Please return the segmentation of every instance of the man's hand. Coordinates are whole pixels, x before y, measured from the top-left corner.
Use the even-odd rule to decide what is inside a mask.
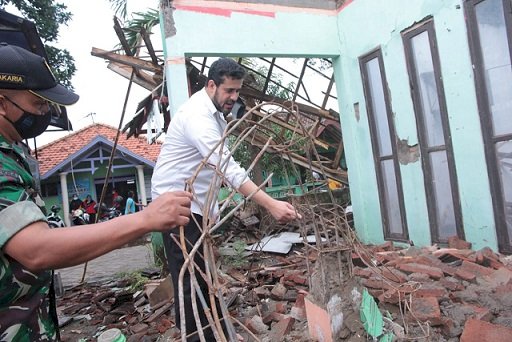
[[[301,219],[302,217],[295,209],[290,203],[273,199],[273,201],[270,206],[267,207],[273,217],[277,220],[279,224],[284,224],[291,221],[295,219]]]
[[[155,200],[149,204],[147,208],[142,211],[152,230],[159,231],[163,231],[168,230],[177,226],[187,225],[189,222],[191,213],[190,208],[192,196],[190,193],[183,191],[176,191],[174,192],[168,192],[161,195]]]

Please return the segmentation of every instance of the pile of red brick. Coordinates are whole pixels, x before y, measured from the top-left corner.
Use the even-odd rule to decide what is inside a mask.
[[[371,253],[353,253],[354,275],[361,278],[361,284],[367,288],[382,308],[397,313],[394,318],[398,318],[398,304],[405,308],[407,324],[427,324],[437,333],[447,338],[459,337],[462,342],[483,341],[510,341],[512,337],[512,269],[504,261],[503,256],[496,254],[488,247],[474,252],[467,242],[452,237],[449,242],[449,248],[439,248],[435,246],[424,248],[395,249],[392,243],[369,248]]]

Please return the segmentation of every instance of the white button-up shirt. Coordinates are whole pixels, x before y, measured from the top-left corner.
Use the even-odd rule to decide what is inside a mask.
[[[217,110],[204,88],[192,96],[188,101],[183,104],[172,118],[152,176],[152,199],[167,191],[185,190],[186,181],[194,175],[201,162],[210,152],[221,139],[227,124],[222,113]],[[210,186],[217,180],[212,187],[215,197],[214,205],[210,210],[210,217],[214,217],[218,211],[218,206],[216,195],[221,185],[219,177],[215,177],[214,167],[219,166],[220,145],[208,160],[208,166],[204,166],[201,170],[193,184],[194,196],[191,207],[192,212],[200,215],[204,215],[203,207],[206,202]],[[248,179],[245,170],[237,164],[233,158],[229,156],[229,160],[223,169],[223,173],[229,185],[237,189]],[[229,151],[225,144],[221,149],[225,161]]]

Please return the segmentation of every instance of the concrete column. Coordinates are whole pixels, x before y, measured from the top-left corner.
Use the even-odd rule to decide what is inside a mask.
[[[68,173],[64,172],[59,174],[60,176],[61,191],[62,197],[62,208],[63,212],[62,215],[66,226],[70,227],[71,225],[70,219],[69,216],[69,199],[67,183],[67,174]]]
[[[146,192],[146,188],[144,176],[143,165],[138,165],[136,166],[138,178],[139,192],[139,199],[144,207],[147,205]]]

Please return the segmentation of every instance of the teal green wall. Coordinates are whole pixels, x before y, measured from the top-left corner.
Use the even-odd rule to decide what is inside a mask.
[[[399,139],[406,139],[411,146],[418,143],[416,124],[405,61],[401,32],[429,16],[433,16],[438,46],[453,144],[466,238],[476,249],[488,246],[497,250],[497,243],[479,119],[462,0],[395,0],[391,2],[368,0],[355,0],[339,12],[332,14],[305,11],[281,13],[276,12],[274,17],[235,13],[228,17],[176,9],[173,15],[177,31],[176,36],[165,38],[167,76],[173,113],[188,97],[184,60],[184,56],[226,56],[331,57],[333,61],[346,158],[349,171],[350,189],[356,229],[361,240],[366,243],[382,243],[383,237],[379,199],[367,115],[358,58],[378,48],[382,50],[395,127]],[[417,245],[431,245],[422,167],[419,161],[400,166],[405,198],[406,216],[410,239]]]
[[[204,13],[175,10],[174,19],[177,32],[175,36],[165,39],[166,53],[166,76],[170,83],[171,91],[169,95],[172,109],[171,113],[175,113],[179,106],[189,98],[184,61],[183,56],[288,56],[334,57],[339,54],[339,44],[334,41],[337,21],[334,13],[329,16],[305,12],[285,13],[276,13],[275,17],[270,17],[240,13],[234,13],[229,17]],[[322,37],[328,32],[328,36]]]
[[[376,176],[374,171],[365,102],[358,62],[359,57],[378,47],[382,49],[385,68],[398,138],[407,140],[410,146],[418,143],[416,125],[405,62],[401,31],[428,16],[433,16],[439,52],[457,173],[466,239],[472,242],[476,249],[486,246],[497,249],[496,235],[481,132],[475,95],[475,89],[462,2],[458,0],[434,1],[394,1],[392,6],[387,2],[378,2],[367,0],[358,0],[339,13],[339,23],[342,54],[335,64],[337,76],[336,80],[349,174],[350,186],[356,224],[361,238],[369,243],[382,238],[378,197],[370,194],[377,194]],[[418,245],[431,244],[421,161],[401,166],[407,218],[410,239]],[[360,121],[355,120],[353,103],[359,103]],[[366,185],[362,189],[359,184]]]

